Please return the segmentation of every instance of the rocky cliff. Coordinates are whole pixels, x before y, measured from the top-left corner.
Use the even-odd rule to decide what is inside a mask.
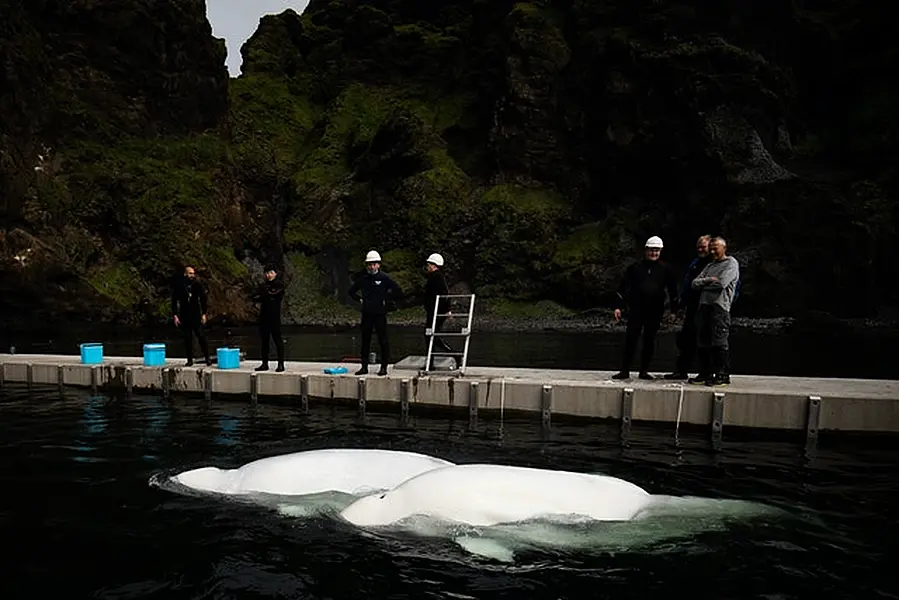
[[[216,311],[240,319],[252,314],[241,292],[258,260],[284,260],[292,291],[289,311],[296,319],[341,314],[338,302],[366,249],[380,249],[387,269],[408,289],[419,284],[422,257],[437,249],[445,255],[459,288],[475,290],[496,309],[514,302],[553,301],[573,311],[602,306],[648,234],[665,238],[665,258],[681,267],[690,259],[697,235],[723,233],[743,266],[742,314],[765,316],[821,311],[842,316],[872,316],[899,304],[893,281],[899,273],[888,253],[897,240],[895,99],[887,74],[896,68],[896,42],[875,10],[849,2],[814,5],[739,2],[434,0],[313,0],[305,12],[264,17],[243,50],[243,76],[227,82],[221,42],[211,37],[202,2],[186,0],[76,1],[63,10],[50,1],[15,4],[3,24],[3,72],[2,137],[7,286],[32,289],[79,314],[163,314],[166,282],[176,263],[195,261],[212,286]],[[9,258],[30,249],[35,257],[24,270]]]

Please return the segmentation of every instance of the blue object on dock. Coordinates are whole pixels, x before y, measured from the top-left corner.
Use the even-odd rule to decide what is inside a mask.
[[[217,349],[217,358],[218,368],[223,369],[235,369],[239,367],[240,361],[240,352],[238,348],[223,347]]]
[[[80,346],[81,362],[84,364],[99,364],[103,362],[103,343],[82,343]]]
[[[344,374],[348,372],[348,368],[340,366],[342,367],[334,367],[324,368],[323,371],[326,374]]]
[[[144,344],[143,347],[144,366],[161,366],[165,364],[165,343],[151,343],[149,344]]]

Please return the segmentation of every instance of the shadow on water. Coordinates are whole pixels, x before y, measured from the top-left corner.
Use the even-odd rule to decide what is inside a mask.
[[[55,391],[7,386],[0,395],[0,473],[6,493],[0,495],[0,534],[14,553],[5,578],[10,590],[28,590],[31,598],[66,582],[67,596],[77,598],[579,598],[588,593],[611,598],[644,598],[657,594],[723,598],[891,597],[899,587],[885,561],[899,532],[893,516],[899,491],[899,456],[894,439],[821,438],[815,458],[805,458],[797,445],[760,438],[723,442],[722,452],[714,452],[704,434],[681,435],[676,445],[671,430],[633,426],[627,447],[620,444],[618,424],[555,424],[548,434],[529,420],[481,421],[472,429],[466,420],[414,418],[414,428],[401,426],[393,415],[370,415],[360,421],[353,410],[314,405],[306,416],[284,407],[138,397],[128,400],[73,391],[60,401]],[[372,447],[420,452],[460,463],[487,462],[610,474],[635,483],[656,495],[699,497],[670,501],[639,524],[531,524],[482,530],[438,531],[438,538],[395,532],[368,534],[334,518],[334,510],[347,498],[315,498],[322,505],[290,515],[282,498],[238,500],[149,486],[147,481],[205,465],[233,468],[262,457],[326,447]],[[493,548],[517,548],[512,565],[488,558]],[[459,548],[463,545],[482,551],[479,557]]]

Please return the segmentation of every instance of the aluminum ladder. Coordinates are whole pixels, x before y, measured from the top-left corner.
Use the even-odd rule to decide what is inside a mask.
[[[467,364],[475,301],[475,294],[451,295],[436,295],[432,322],[426,325],[425,334],[428,339],[428,350],[425,364],[421,372],[425,373],[438,372],[437,370],[432,370],[432,358],[437,357],[449,357],[456,358],[461,357],[461,362],[457,362],[457,367],[454,372],[464,375]],[[468,310],[465,316],[466,324],[458,331],[449,331],[435,332],[437,317],[448,316],[452,313],[437,314],[442,299],[450,299],[451,304],[454,299],[468,299]],[[464,346],[462,352],[434,352],[434,342],[437,337],[444,338],[464,338]],[[453,317],[462,316],[458,313],[453,313]],[[439,372],[449,372],[444,369]]]

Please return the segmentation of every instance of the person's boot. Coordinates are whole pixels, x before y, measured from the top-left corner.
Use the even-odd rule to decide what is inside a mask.
[[[711,376],[711,364],[710,349],[706,348],[700,348],[697,353],[699,364],[699,372],[697,376],[688,380],[688,383],[693,384],[704,384]]]
[[[276,367],[276,372],[284,372],[285,370],[285,366],[283,361],[281,362],[279,362],[277,368]]]
[[[369,373],[367,364],[362,364],[361,368],[354,374],[358,376],[362,375],[366,375]]]
[[[381,366],[378,372],[378,376],[385,376],[388,374],[387,367],[386,365],[381,365]]]
[[[638,374],[639,379],[646,380],[655,380],[655,377],[646,371],[642,371]]]
[[[664,375],[664,379],[669,380],[688,380],[689,376],[687,373],[683,373],[675,371],[675,372]]]
[[[255,371],[260,372],[269,370],[269,366],[267,362],[263,362],[262,364],[255,369]]]
[[[612,379],[619,380],[626,380],[630,379],[630,375],[629,370],[622,370],[612,376]]]

